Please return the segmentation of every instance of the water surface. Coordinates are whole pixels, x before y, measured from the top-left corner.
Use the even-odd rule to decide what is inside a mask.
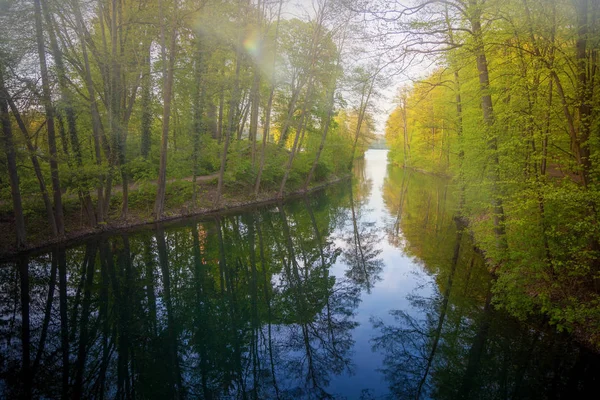
[[[356,180],[340,184],[307,198],[245,212],[206,219],[195,219],[130,232],[99,236],[74,246],[57,246],[0,267],[0,397],[8,398],[239,399],[380,399],[525,399],[598,398],[600,359],[538,321],[518,322],[492,306],[492,281],[468,233],[459,229],[453,217],[456,206],[455,186],[447,180],[404,171],[387,165],[386,151],[370,150],[355,169]]]

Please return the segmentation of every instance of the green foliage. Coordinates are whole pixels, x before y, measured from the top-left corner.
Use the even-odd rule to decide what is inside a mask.
[[[176,208],[180,206],[191,199],[192,195],[193,188],[192,183],[185,180],[176,180],[167,184],[166,197],[166,203],[167,209],[172,208]]]
[[[444,62],[421,81],[403,89],[398,95],[398,105],[388,118],[386,137],[391,148],[390,160],[396,164],[433,173],[455,176],[457,189],[462,189],[465,201],[461,214],[468,217],[473,235],[498,277],[494,289],[496,304],[523,318],[542,310],[560,329],[573,330],[586,325],[587,336],[600,324],[598,303],[600,271],[599,177],[600,141],[590,133],[600,125],[600,117],[578,106],[585,103],[592,108],[599,108],[597,62],[588,57],[598,51],[599,41],[585,41],[576,27],[588,18],[574,3],[558,2],[550,10],[541,3],[514,3],[481,3],[480,14],[474,15],[469,19],[428,19],[428,27],[416,23],[412,28],[424,31],[436,26],[443,30],[466,27],[471,33],[456,35],[452,38],[460,47],[444,54]],[[487,20],[491,15],[505,16],[486,25],[478,32],[473,31],[473,18]],[[600,27],[596,21],[585,27],[596,36]],[[487,116],[482,106],[485,102],[491,105]],[[582,0],[580,6],[592,3]]]
[[[202,141],[201,146],[200,152],[198,156],[198,175],[205,175],[213,173],[219,171],[220,161],[220,152],[222,151],[222,147],[217,140],[207,138]]]
[[[86,192],[93,191],[97,186],[99,181],[98,177],[102,174],[107,174],[107,168],[93,164],[87,164],[76,168],[66,169],[61,170],[61,180],[65,189],[76,192],[80,190]]]
[[[155,165],[150,161],[141,157],[139,157],[132,160],[128,163],[128,171],[133,180],[137,182],[140,181],[145,181],[153,179],[156,177],[158,172]]]
[[[251,159],[249,156],[249,150],[248,142],[243,142],[239,141],[232,144],[228,156],[228,167],[225,176],[225,184],[230,187],[234,187],[241,188],[250,187],[254,181],[255,177],[255,173]]]
[[[156,196],[157,188],[155,184],[151,182],[142,180],[137,185],[136,190],[132,190],[129,194],[129,205],[132,209],[139,210],[145,213],[145,215],[150,216],[151,214]]]
[[[324,181],[329,175],[330,175],[331,171],[329,167],[325,162],[321,161],[319,161],[316,166],[314,174],[314,178],[316,182]]]
[[[261,182],[261,187],[266,190],[273,190],[277,188],[283,177],[284,171],[282,167],[285,163],[289,155],[287,151],[283,151],[280,147],[272,143],[266,145],[265,154],[265,165],[262,173]]]

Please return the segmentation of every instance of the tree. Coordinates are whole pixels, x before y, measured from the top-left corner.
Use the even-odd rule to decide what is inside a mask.
[[[54,110],[51,99],[50,86],[48,70],[46,59],[40,0],[34,0],[34,6],[37,48],[38,52],[41,76],[42,76],[42,97],[46,115],[46,121],[48,136],[48,142],[51,172],[51,179],[53,191],[55,221],[58,234],[63,236],[65,232],[63,212],[62,197],[58,166],[58,155],[56,145],[56,138],[54,120]]]
[[[171,18],[171,31],[168,64],[166,55],[167,51],[165,39],[165,18],[162,0],[159,1],[161,25],[161,54],[163,66],[162,72],[163,80],[163,109],[160,160],[158,180],[158,188],[157,195],[154,207],[154,217],[158,220],[163,216],[166,188],[166,176],[169,126],[171,111],[171,105],[176,46],[177,30],[176,26],[177,4],[177,0],[174,1],[174,7]]]
[[[51,14],[46,0],[42,0],[41,5],[51,46],[50,46],[58,77],[59,88],[61,93],[61,102],[67,122],[67,126],[71,148],[74,153],[75,163],[78,168],[83,168],[83,161],[80,142],[77,131],[76,122],[76,118],[74,110],[72,97],[67,85],[67,77],[62,52],[58,44],[55,29],[56,22]],[[96,227],[96,217],[91,197],[87,188],[78,187],[78,193],[87,214],[90,226]],[[63,145],[67,149],[67,144],[65,138]],[[63,138],[67,135],[62,135]]]
[[[13,139],[12,126],[8,109],[8,104],[7,93],[4,82],[3,73],[3,67],[0,63],[0,118],[2,126],[3,136],[3,142],[7,160],[11,190],[11,195],[13,202],[13,207],[15,216],[16,236],[16,245],[17,249],[23,249],[26,245],[26,233],[20,187],[16,161],[16,157]]]

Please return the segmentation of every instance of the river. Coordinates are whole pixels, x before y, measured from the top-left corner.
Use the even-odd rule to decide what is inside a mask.
[[[308,198],[218,217],[198,218],[148,228],[97,236],[73,245],[56,246],[3,265],[0,270],[0,398],[311,399],[579,399],[598,398],[600,358],[575,344],[566,334],[559,334],[544,321],[517,321],[493,306],[492,281],[467,231],[459,230],[453,214],[456,209],[456,187],[448,180],[406,171],[387,164],[386,150],[368,150],[364,160],[356,164],[354,181],[338,184]]]

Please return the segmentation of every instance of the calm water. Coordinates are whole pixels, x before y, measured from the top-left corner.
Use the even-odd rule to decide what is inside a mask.
[[[371,150],[356,168],[356,179],[311,197],[271,207],[204,220],[197,219],[146,230],[98,237],[76,246],[54,248],[0,268],[0,398],[94,398],[317,399],[328,398],[367,399],[598,399],[600,360],[544,325],[543,321],[519,323],[492,307],[491,281],[467,233],[459,231],[454,220],[455,188],[447,181],[387,166],[386,151]]]

